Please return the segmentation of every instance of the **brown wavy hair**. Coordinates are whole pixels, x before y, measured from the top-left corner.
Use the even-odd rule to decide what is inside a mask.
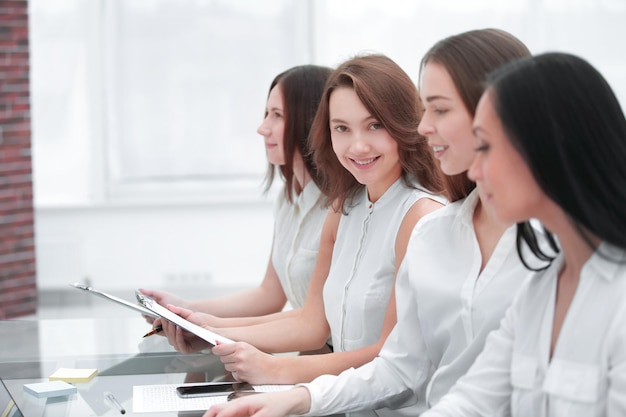
[[[530,51],[519,39],[507,32],[497,29],[481,29],[461,33],[444,39],[436,43],[423,57],[420,66],[420,74],[426,64],[430,62],[435,62],[443,66],[450,76],[468,112],[474,117],[478,102],[484,90],[486,78],[489,73],[508,63],[530,55]],[[445,176],[446,188],[449,201],[455,201],[466,197],[475,187],[475,183],[468,178],[466,172],[451,176]]]
[[[332,148],[329,118],[329,100],[334,90],[341,87],[352,88],[371,115],[378,120],[397,144],[403,180],[409,187],[416,187],[415,179],[421,188],[433,193],[443,193],[443,176],[425,139],[416,131],[420,121],[421,109],[417,88],[410,78],[396,63],[386,56],[378,54],[356,56],[343,63],[333,72],[328,81],[312,126],[310,138],[316,164],[319,170],[322,181],[320,188],[327,197],[327,204],[345,213],[354,202],[354,199],[363,186],[340,163]]]

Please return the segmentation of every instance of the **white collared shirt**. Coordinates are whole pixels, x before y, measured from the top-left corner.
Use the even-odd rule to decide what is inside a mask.
[[[519,260],[515,246],[515,227],[508,228],[500,239],[485,268],[481,271],[481,253],[475,235],[472,219],[479,195],[475,190],[464,200],[453,203],[426,216],[419,221],[412,234],[405,258],[397,277],[396,298],[398,321],[378,357],[371,362],[357,369],[350,369],[337,376],[321,376],[309,384],[303,384],[310,390],[312,403],[309,415],[317,415],[375,408],[378,415],[415,415],[440,399],[467,370],[483,347],[487,334],[498,326],[519,287],[531,274]],[[395,410],[380,407],[406,407]]]
[[[321,231],[328,212],[323,203],[324,197],[313,181],[309,182],[300,194],[294,197],[294,201],[290,204],[282,191],[279,196],[274,211],[274,235],[272,255],[272,263],[276,272],[288,301],[293,309],[303,307],[310,280],[315,266],[319,249]]]
[[[560,255],[547,270],[535,275],[522,290],[503,321],[500,329],[490,335],[484,350],[468,373],[434,409],[427,413],[428,417],[453,415],[474,416],[492,415],[493,410],[507,410],[512,416],[563,417],[626,416],[626,251],[603,243],[599,249],[584,265],[576,292],[563,322],[551,360],[549,355],[554,317],[557,277],[563,261]],[[607,259],[599,253],[607,254],[613,261]]]

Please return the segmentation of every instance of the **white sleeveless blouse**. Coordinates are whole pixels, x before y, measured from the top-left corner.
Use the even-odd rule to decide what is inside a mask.
[[[327,213],[323,203],[324,197],[313,181],[309,181],[303,191],[290,203],[281,191],[274,209],[274,236],[272,256],[272,262],[288,301],[293,309],[300,308],[304,305],[311,276],[316,263],[319,248],[321,232]]]
[[[399,227],[405,215],[418,199],[427,198],[443,201],[439,196],[435,196],[424,191],[409,187],[399,178],[383,195],[376,203],[370,203],[365,186],[355,201],[356,205],[349,210],[348,214],[341,217],[338,229],[332,257],[332,263],[323,292],[326,317],[330,326],[333,345],[335,352],[352,350],[373,344],[379,339],[394,280],[396,258],[395,253],[395,242]]]

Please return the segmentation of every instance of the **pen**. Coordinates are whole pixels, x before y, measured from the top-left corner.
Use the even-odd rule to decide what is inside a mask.
[[[114,405],[118,408],[121,414],[125,414],[127,412],[126,411],[123,407],[117,400],[112,393],[107,391],[107,392],[104,393],[105,398],[107,399]]]
[[[158,333],[162,331],[163,329],[161,325],[158,326],[147,333],[143,336],[144,338],[150,336],[151,336]]]

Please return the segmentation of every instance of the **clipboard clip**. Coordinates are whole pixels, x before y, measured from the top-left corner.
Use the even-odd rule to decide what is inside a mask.
[[[86,291],[93,291],[93,290],[90,286],[79,283],[75,283],[71,284],[73,287]]]
[[[135,293],[136,298],[139,303],[144,306],[150,309],[153,305],[154,304],[154,300],[150,297],[143,294],[140,291],[136,290]]]

